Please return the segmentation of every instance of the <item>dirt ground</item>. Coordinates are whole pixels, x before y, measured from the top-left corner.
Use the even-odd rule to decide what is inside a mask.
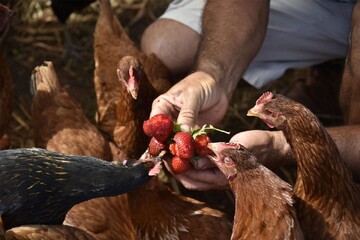
[[[93,87],[93,77],[94,65],[92,44],[93,40],[93,33],[98,13],[98,4],[94,3],[80,13],[71,15],[67,25],[72,40],[76,47],[75,52],[66,55],[64,44],[64,26],[58,22],[51,9],[50,0],[12,1],[11,7],[17,12],[11,23],[9,30],[4,37],[6,55],[13,78],[14,88],[13,113],[11,123],[12,148],[25,147],[33,147],[31,119],[31,97],[29,89],[29,83],[32,69],[44,61],[53,61],[60,79],[63,84],[81,105],[84,109],[89,119],[94,122],[96,106],[95,94]],[[293,87],[318,86],[307,93],[317,96],[323,107],[317,108],[319,117],[328,125],[339,125],[343,121],[336,101],[343,60],[337,60],[312,68],[295,71],[288,71],[282,80],[261,89],[255,89],[242,82],[234,95],[226,117],[219,127],[226,130],[231,131],[231,135],[240,131],[252,129],[267,129],[265,125],[256,118],[247,118],[245,113],[254,103],[256,99],[262,92],[269,90],[279,93],[289,92]],[[144,16],[131,26],[129,24],[138,12],[137,6],[140,1],[124,0],[122,6],[115,0],[112,3],[119,18],[133,40],[138,43],[142,32],[154,19],[153,15],[158,17],[165,9],[170,0],[151,0],[146,9]],[[228,192],[212,191],[207,193],[192,191],[187,191],[180,186],[180,191],[184,194],[206,201],[218,208],[232,215],[232,195]],[[289,169],[275,170],[285,179],[290,182],[294,180],[293,170]],[[214,140],[228,140],[230,136],[220,136],[215,135]],[[322,90],[325,84],[326,91]]]

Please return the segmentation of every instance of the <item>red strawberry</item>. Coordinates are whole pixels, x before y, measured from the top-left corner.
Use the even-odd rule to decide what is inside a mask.
[[[188,160],[192,158],[195,152],[195,142],[192,136],[189,132],[177,132],[174,136],[173,140],[175,141],[175,146],[172,153],[177,156],[184,159],[188,159]]]
[[[173,123],[172,119],[168,116],[164,114],[158,114],[143,122],[143,129],[146,135],[150,136],[151,137],[155,137],[159,142],[163,142],[167,141],[173,130]]]
[[[205,157],[213,152],[206,146],[211,142],[211,141],[209,137],[205,134],[200,134],[202,135],[198,135],[195,139],[195,146],[196,152],[199,156],[204,157]]]
[[[177,155],[176,143],[175,145],[175,143],[171,143],[169,146],[169,149],[172,155]]]
[[[177,156],[173,156],[173,158],[171,160],[170,164],[172,168],[174,174],[177,175],[181,173],[185,172],[191,169],[192,167],[192,165],[190,161],[186,159],[183,159]]]
[[[166,149],[167,145],[161,142],[157,141],[157,139],[153,137],[152,137],[149,144],[148,149],[149,153],[153,156],[158,156],[159,154],[162,150]]]

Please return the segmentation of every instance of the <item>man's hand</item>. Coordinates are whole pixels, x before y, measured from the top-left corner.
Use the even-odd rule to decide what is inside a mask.
[[[178,175],[173,175],[185,188],[193,190],[213,190],[228,189],[229,187],[228,181],[221,171],[207,158],[199,158],[194,163],[194,168],[188,171]],[[168,170],[172,173],[171,168],[169,163],[165,161],[165,165]]]
[[[233,136],[230,140],[230,142],[235,142],[241,144],[251,151],[257,158],[260,163],[267,167],[271,168],[275,168],[287,165],[296,163],[292,152],[290,147],[281,131],[274,131],[252,130],[241,132]]]
[[[220,86],[210,75],[203,72],[194,72],[173,86],[169,91],[155,99],[152,106],[152,110],[150,117],[160,113],[168,115],[182,124],[182,131],[189,131],[194,126],[200,127],[205,124],[217,124],[224,116],[229,103],[229,100],[224,91]]]
[[[230,142],[236,142],[242,144],[257,156],[259,162],[270,168],[274,168],[295,163],[289,144],[288,145],[285,138],[281,131],[270,131],[252,130],[238,133],[231,138]],[[178,181],[180,181],[187,189],[202,190],[207,190],[224,189],[229,188],[228,181],[218,168],[207,158],[202,158],[194,161],[194,169],[191,170],[179,175],[174,175]],[[171,167],[165,162],[167,168],[171,173]]]

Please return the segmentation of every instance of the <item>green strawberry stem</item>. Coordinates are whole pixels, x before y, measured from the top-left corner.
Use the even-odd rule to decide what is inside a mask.
[[[181,131],[181,123],[173,122],[173,133],[176,133]]]
[[[222,129],[215,128],[215,127],[209,124],[209,125],[206,124],[202,126],[202,128],[197,130],[193,129],[192,128],[191,133],[194,139],[199,135],[206,134],[207,134],[207,131],[212,130],[220,132],[227,134],[230,134],[230,132],[222,130]]]

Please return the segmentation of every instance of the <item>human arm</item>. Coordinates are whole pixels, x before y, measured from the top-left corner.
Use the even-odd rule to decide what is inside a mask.
[[[346,124],[360,124],[360,84],[359,80],[360,76],[360,68],[358,65],[360,61],[360,2],[358,1],[354,7],[353,11],[352,18],[351,32],[349,40],[349,47],[343,73],[341,86],[340,91],[340,105],[343,111]]]
[[[259,0],[253,1],[242,0],[236,1],[225,1],[209,0],[204,9],[202,26],[203,32],[201,41],[197,56],[194,72],[175,85],[166,93],[160,96],[154,101],[151,116],[160,113],[164,113],[169,115],[183,124],[184,129],[188,129],[196,124],[200,126],[206,123],[216,124],[223,118],[233,91],[245,70],[259,49],[264,38],[265,34],[268,16],[268,1]]]
[[[285,166],[295,165],[296,161],[290,147],[281,131],[248,130],[234,135],[230,140],[230,142],[236,142],[240,143],[246,147],[258,158],[259,162],[269,168],[273,169]],[[342,157],[351,170],[356,181],[360,182],[360,162],[359,158],[360,154],[360,125],[351,125],[347,126],[332,127],[326,129],[335,142]],[[200,166],[196,166],[196,169],[181,174],[181,181],[186,188],[202,190],[215,189],[223,189],[228,188],[227,181],[223,175],[216,169],[214,169],[212,163],[206,159],[201,159],[199,162]]]
[[[290,147],[281,131],[270,131],[252,130],[238,133],[232,137],[231,142],[238,142],[242,144],[255,154],[255,155],[262,164],[270,168],[274,168],[284,166],[297,164],[294,158]],[[331,127],[326,129],[327,131],[334,140],[339,150],[340,154],[354,175],[355,179],[360,180],[360,162],[359,158],[360,154],[360,125],[350,125],[346,126]]]
[[[203,31],[195,67],[194,72],[176,84],[167,92],[154,100],[150,117],[163,112],[181,123],[184,132],[194,126],[199,127],[205,124],[216,124],[224,117],[233,92],[246,69],[260,48],[264,38],[268,19],[269,1],[260,0],[250,1],[246,0],[232,1],[225,1],[209,0],[205,6],[202,23]],[[189,189],[199,189],[204,190],[213,188],[213,183],[217,180],[217,187],[227,185],[227,181],[219,170],[213,166],[207,169],[208,163],[205,159],[196,162],[205,166],[199,166],[197,171],[190,171],[175,177]],[[218,176],[223,177],[220,181]]]

